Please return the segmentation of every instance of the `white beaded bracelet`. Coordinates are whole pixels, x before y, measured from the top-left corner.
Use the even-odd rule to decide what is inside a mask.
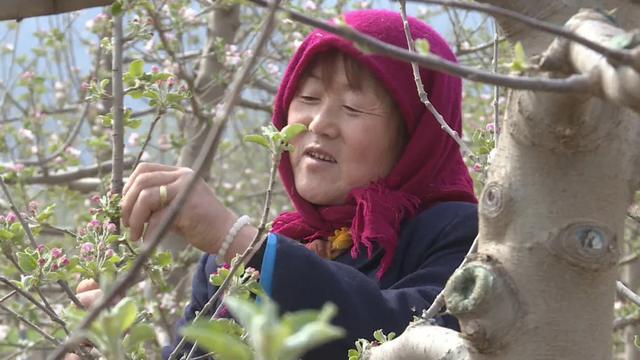
[[[236,221],[229,230],[225,237],[225,238],[217,254],[218,262],[223,261],[224,257],[228,251],[229,247],[234,240],[238,233],[240,229],[246,225],[250,224],[251,219],[248,215],[244,215],[239,218]]]

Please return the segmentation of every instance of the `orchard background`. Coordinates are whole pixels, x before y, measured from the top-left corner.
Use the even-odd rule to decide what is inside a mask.
[[[0,358],[44,358],[65,341],[83,315],[74,303],[73,291],[81,279],[94,278],[107,290],[133,263],[144,244],[128,242],[126,230],[119,227],[118,202],[123,183],[137,162],[149,161],[195,168],[198,155],[203,150],[208,132],[223,131],[220,142],[206,154],[202,174],[222,201],[237,213],[261,218],[272,162],[268,150],[242,140],[247,134],[258,133],[270,123],[272,102],[286,63],[311,28],[278,14],[275,28],[244,85],[231,115],[225,116],[224,95],[253,52],[268,11],[251,3],[174,0],[128,0],[107,6],[0,23],[0,175],[3,179],[0,208]],[[170,233],[145,265],[121,305],[104,313],[89,332],[96,349],[84,355],[114,358],[158,358],[161,347],[176,337],[174,326],[189,298],[190,270],[201,254]],[[428,22],[447,38],[463,65],[503,74],[523,73],[530,65],[521,44],[507,42],[490,15],[448,7],[410,4],[407,12]],[[505,111],[507,90],[478,82],[464,81],[464,141],[475,155],[466,157],[478,194],[482,193]],[[319,19],[331,19],[350,9],[378,8],[399,9],[398,4],[388,2],[295,0],[285,6]],[[620,269],[634,291],[640,234],[640,195],[628,210]],[[632,329],[640,320],[637,305],[621,299],[615,303],[617,320],[612,352],[618,356],[635,352]],[[268,214],[269,218],[292,207],[277,181]],[[217,127],[213,119],[226,118],[226,127]]]

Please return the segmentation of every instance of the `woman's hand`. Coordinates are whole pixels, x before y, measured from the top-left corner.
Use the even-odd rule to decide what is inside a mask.
[[[142,163],[137,166],[123,190],[122,209],[122,219],[125,225],[130,228],[130,238],[137,241],[143,234],[144,224],[148,223],[147,233],[159,225],[159,221],[166,210],[161,204],[161,186],[166,186],[166,206],[171,203],[182,189],[186,187],[191,177],[196,175],[192,169],[150,163]],[[216,197],[211,189],[202,179],[198,178],[184,205],[177,215],[171,228],[198,249],[212,254],[217,252],[228,230],[236,220],[237,216],[223,205]]]

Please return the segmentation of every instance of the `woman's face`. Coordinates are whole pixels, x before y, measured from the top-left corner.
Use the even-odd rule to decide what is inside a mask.
[[[314,65],[299,82],[297,90],[288,110],[288,124],[298,123],[307,126],[308,131],[293,140],[294,149],[290,155],[296,189],[302,198],[316,205],[336,205],[345,203],[348,193],[354,188],[364,186],[387,175],[395,164],[402,150],[403,145],[401,120],[393,109],[393,102],[370,72],[366,71],[360,78],[359,91],[350,86],[345,71],[344,59],[340,56],[334,61],[332,81],[328,84],[323,83],[322,70],[330,67]]]

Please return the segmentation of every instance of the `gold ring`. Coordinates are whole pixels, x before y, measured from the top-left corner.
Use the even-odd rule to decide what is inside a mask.
[[[165,185],[161,185],[159,188],[160,198],[160,207],[165,207],[167,203],[167,188]]]

